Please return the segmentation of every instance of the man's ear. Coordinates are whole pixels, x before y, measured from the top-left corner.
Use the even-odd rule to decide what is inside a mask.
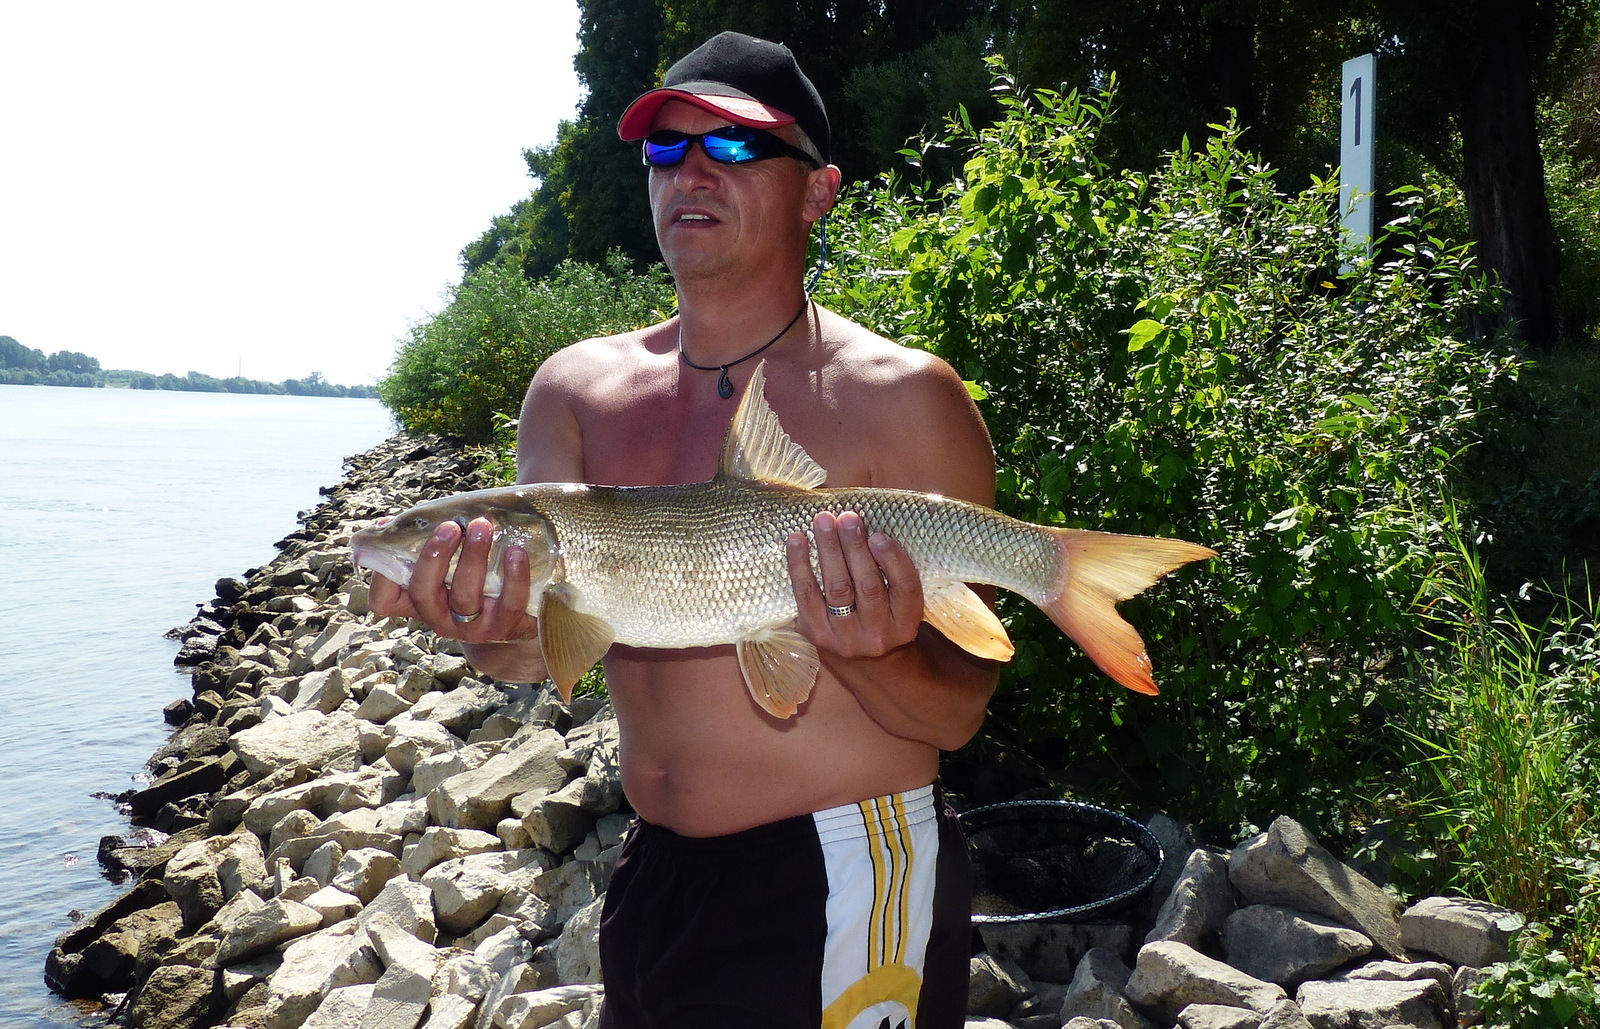
[[[808,178],[803,213],[808,222],[814,223],[831,211],[835,204],[842,181],[842,174],[837,166],[829,165],[809,173]]]

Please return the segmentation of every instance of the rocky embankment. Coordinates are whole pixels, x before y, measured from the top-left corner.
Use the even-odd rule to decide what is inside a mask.
[[[480,486],[468,461],[440,441],[402,435],[347,462],[347,475],[266,567],[218,583],[218,596],[184,629],[179,663],[194,668],[194,694],[167,707],[174,737],[150,762],[153,782],[123,798],[136,829],[102,842],[101,862],[133,883],[124,896],[61,937],[45,965],[48,983],[66,996],[101,1000],[123,1024],[150,1029],[233,1026],[243,1029],[526,1029],[595,1026],[601,992],[595,946],[599,901],[629,818],[617,774],[617,727],[603,701],[581,697],[565,706],[551,688],[486,681],[432,634],[368,613],[365,581],[349,564],[349,534],[371,520],[428,497]],[[1463,989],[1481,967],[1504,957],[1512,914],[1470,901],[1430,898],[1405,910],[1286,818],[1230,853],[1197,846],[1161,815],[1150,824],[1167,849],[1167,866],[1149,903],[1115,924],[982,924],[971,965],[969,1026],[1071,1029],[1443,1028],[1473,1021]]]

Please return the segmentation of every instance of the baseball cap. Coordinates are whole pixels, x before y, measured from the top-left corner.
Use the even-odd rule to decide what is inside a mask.
[[[661,86],[636,98],[618,121],[618,136],[626,142],[645,138],[661,106],[674,99],[728,117],[733,123],[767,130],[797,123],[827,160],[830,150],[830,133],[826,110],[819,95],[787,46],[732,31],[721,32],[669,67]]]

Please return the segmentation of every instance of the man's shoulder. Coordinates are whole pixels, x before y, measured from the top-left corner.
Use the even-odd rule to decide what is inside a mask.
[[[895,408],[925,409],[931,404],[937,407],[966,400],[966,392],[959,376],[943,359],[931,353],[894,342],[848,319],[834,315],[831,334],[833,344],[831,356],[837,372],[836,385],[857,402],[868,402],[891,416]]]
[[[570,344],[546,358],[534,374],[532,390],[544,396],[559,396],[571,401],[602,394],[633,375],[653,348],[659,345],[658,335],[663,331],[659,324],[612,335],[592,337]]]

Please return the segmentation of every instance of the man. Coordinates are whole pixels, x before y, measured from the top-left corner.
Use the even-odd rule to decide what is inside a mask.
[[[608,890],[600,940],[607,995],[604,1026],[959,1027],[964,1017],[969,939],[967,870],[958,832],[935,790],[940,750],[960,748],[979,728],[997,673],[923,624],[921,582],[905,551],[850,512],[819,514],[813,526],[819,582],[804,533],[785,541],[802,633],[818,646],[823,665],[810,699],[787,721],[765,714],[746,691],[732,647],[656,651],[613,646],[603,665],[620,728],[623,783],[640,822],[625,845]],[[643,486],[711,479],[730,418],[758,363],[765,361],[766,397],[787,431],[828,473],[827,486],[900,487],[993,504],[994,462],[986,430],[956,373],[932,355],[900,347],[810,302],[803,287],[809,230],[834,204],[841,172],[825,162],[831,138],[823,104],[785,46],[724,32],[687,56],[624,113],[618,135],[644,142],[655,234],[677,287],[677,317],[642,330],[579,342],[548,358],[531,381],[520,420],[518,478]],[[473,665],[504,681],[543,679],[536,620],[527,615],[527,559],[514,551],[501,597],[482,596],[491,526],[444,524],[427,545],[407,591],[375,578],[373,610],[423,619],[435,632],[463,640]],[[442,574],[458,548],[461,566],[448,588]]]

